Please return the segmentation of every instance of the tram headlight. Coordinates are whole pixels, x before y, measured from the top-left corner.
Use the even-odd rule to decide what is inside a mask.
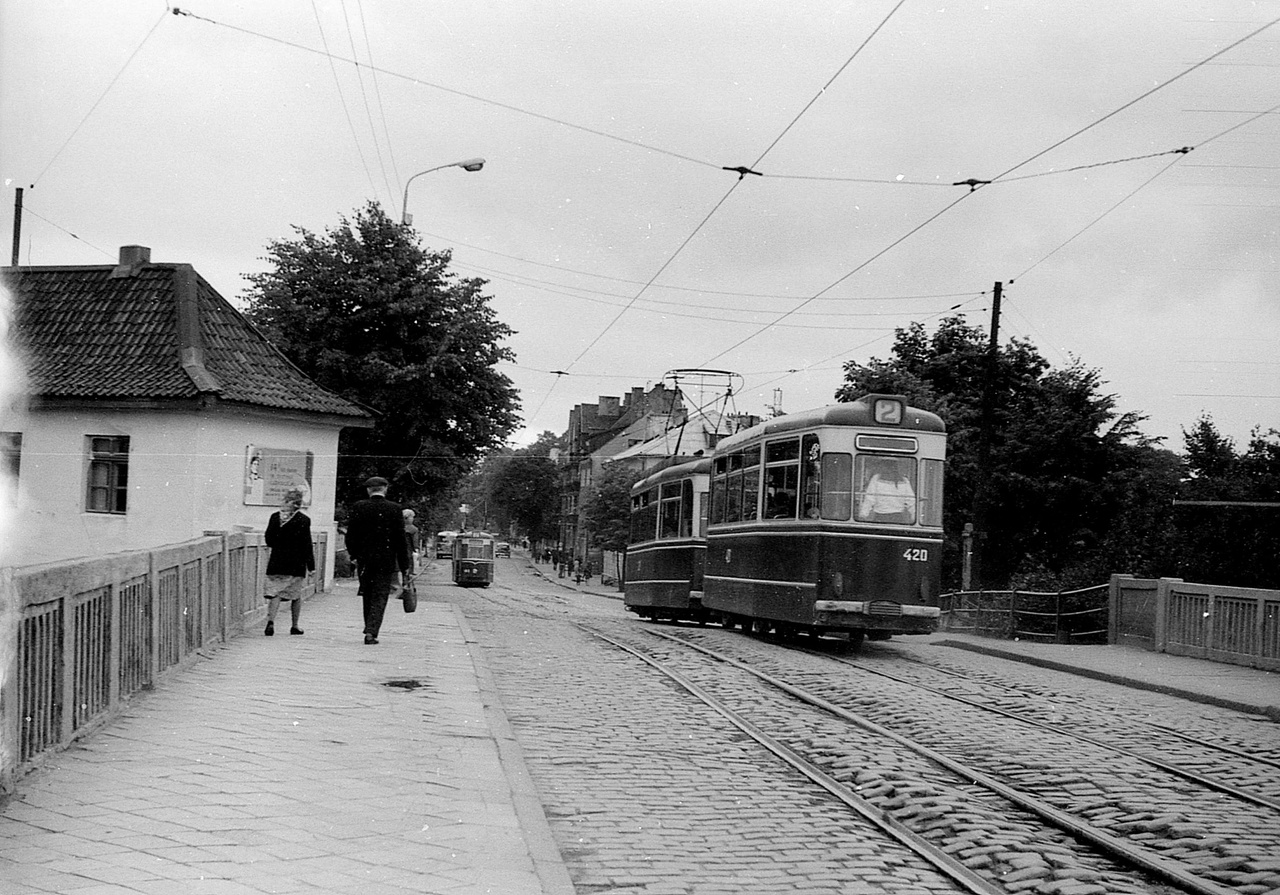
[[[840,572],[836,572],[833,577],[832,582],[833,593],[838,597],[843,596],[843,574]]]

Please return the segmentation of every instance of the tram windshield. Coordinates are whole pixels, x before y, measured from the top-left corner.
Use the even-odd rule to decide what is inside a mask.
[[[857,484],[857,492],[855,496],[856,518],[860,521],[883,523],[910,524],[916,522],[917,506],[916,459],[912,457],[857,455],[854,466],[854,479]]]

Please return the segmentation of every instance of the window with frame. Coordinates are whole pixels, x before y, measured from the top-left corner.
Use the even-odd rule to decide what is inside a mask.
[[[6,475],[15,483],[19,477],[23,433],[13,432],[0,432],[0,462]]]
[[[822,487],[821,518],[831,520],[846,521],[850,519],[852,508],[852,455],[848,453],[826,453],[821,456],[821,477]]]
[[[659,519],[659,539],[669,539],[678,537],[682,534],[680,530],[681,512],[681,481],[664,483],[661,487],[660,497],[661,505]]]
[[[819,436],[815,434],[808,434],[803,437],[801,444],[801,501],[800,510],[801,518],[815,519],[819,517],[819,509],[821,505],[821,489],[822,485],[821,464],[821,452]]]
[[[641,543],[653,540],[655,536],[656,512],[656,489],[650,489],[632,497],[631,538],[631,543]]]
[[[855,508],[857,521],[893,524],[915,524],[917,517],[917,460],[913,457],[859,454],[855,459],[854,478],[856,483]]]
[[[760,444],[743,450],[742,504],[741,520],[746,521],[754,521],[760,517],[759,496],[762,476],[761,461],[762,449]]]
[[[129,436],[88,436],[88,466],[86,504],[86,511],[92,513],[125,514],[127,509],[129,442]]]
[[[793,438],[784,440],[767,442],[765,449],[765,502],[764,519],[795,519],[799,492],[800,464],[800,439]]]
[[[934,459],[922,459],[920,465],[919,514],[921,524],[926,526],[941,527],[943,523],[943,499],[944,465],[943,461]]]
[[[726,457],[715,458],[709,500],[704,500],[704,504],[709,504],[709,508],[704,508],[704,513],[708,514],[708,523],[719,523],[725,521],[728,465]]]

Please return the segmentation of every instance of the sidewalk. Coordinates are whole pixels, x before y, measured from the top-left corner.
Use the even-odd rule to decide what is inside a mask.
[[[959,649],[1170,695],[1197,702],[1265,716],[1280,722],[1280,673],[1207,660],[1149,651],[1133,646],[1105,645],[1069,645],[1003,640],[940,631],[927,637],[898,637],[891,641],[895,646]],[[553,566],[531,564],[535,572],[562,587],[597,596],[621,599],[622,594],[613,587],[600,586],[599,578],[576,584],[572,577],[558,578]]]
[[[306,603],[301,620],[304,636],[289,636],[287,619],[274,638],[250,631],[136,700],[122,716],[18,782],[17,795],[0,809],[0,895],[53,892],[62,895],[255,895],[267,893],[571,895],[571,885],[480,652],[461,615],[448,603],[430,601],[432,586],[421,587],[418,611],[409,616],[392,600],[378,645],[363,645],[360,604],[353,581],[339,581],[333,590]]]
[[[1269,717],[1280,722],[1280,673],[1226,663],[1149,651],[1136,646],[1052,644],[1002,640],[939,631],[924,642],[931,646],[951,647],[1175,696],[1189,700]]]

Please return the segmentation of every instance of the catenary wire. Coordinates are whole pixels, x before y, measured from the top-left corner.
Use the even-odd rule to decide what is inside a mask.
[[[340,7],[351,53],[361,97],[377,160],[384,183],[390,196],[394,197],[396,193],[391,184],[384,161],[376,127],[373,120],[373,116],[362,73],[354,38],[354,32],[351,26],[345,0],[340,0]],[[365,35],[367,40],[367,30]]]
[[[393,196],[400,193],[402,186],[386,116],[385,109],[378,79],[378,71],[374,64],[373,53],[367,26],[367,20],[363,8],[363,0],[357,0],[357,7],[360,17],[365,45],[366,54],[369,60],[369,66],[384,137],[387,147],[387,151],[396,185]]]
[[[1280,21],[1278,17],[1191,66],[1172,78],[1154,87],[1076,131],[1032,155],[993,178],[992,182],[997,181],[1077,137],[1171,84],[1215,58],[1236,47]],[[901,237],[860,264],[844,276],[818,293],[814,297],[819,296],[862,269],[949,211],[975,191],[975,185],[969,191],[933,215]],[[803,302],[737,343],[704,361],[703,365],[711,363],[750,341],[808,304],[812,298]],[[1188,150],[1184,148],[1165,170],[1183,157]]]
[[[333,56],[329,52],[327,43],[318,9],[312,0],[311,5],[323,46],[325,47],[324,55],[328,58],[331,71],[342,108],[358,154],[372,192],[376,195],[377,189],[366,159],[343,92]],[[189,15],[175,7],[174,14]]]
[[[32,189],[40,181],[86,123],[157,29],[169,11],[166,9],[148,31],[142,40],[126,60],[119,70],[73,130],[64,141],[45,166],[31,184]]]

